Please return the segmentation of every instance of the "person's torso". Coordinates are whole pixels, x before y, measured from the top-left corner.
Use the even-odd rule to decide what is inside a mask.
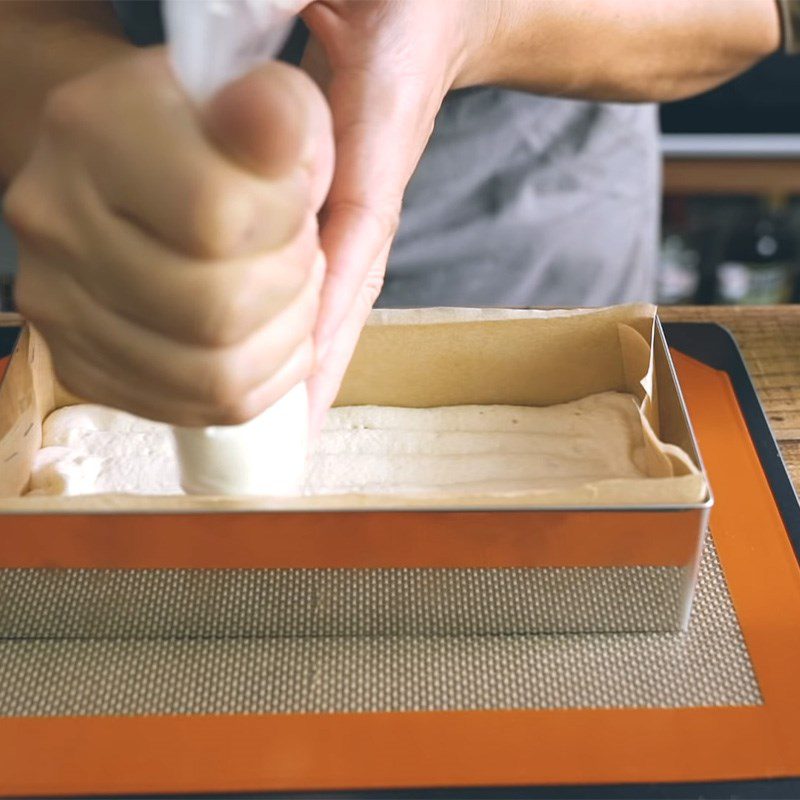
[[[597,305],[653,298],[659,214],[660,165],[655,107],[648,105],[606,104],[545,98],[513,91],[488,88],[456,93],[447,98],[439,115],[433,137],[406,192],[402,220],[391,259],[391,271],[380,303],[387,305],[444,304],[473,305]]]

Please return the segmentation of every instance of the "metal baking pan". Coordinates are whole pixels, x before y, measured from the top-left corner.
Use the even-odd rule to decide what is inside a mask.
[[[496,506],[445,505],[284,508],[211,507],[190,510],[140,502],[131,508],[71,506],[68,499],[55,504],[10,504],[0,518],[0,638],[203,637],[461,635],[548,632],[679,631],[687,626],[712,497],[709,489],[697,503],[535,507],[507,502]],[[662,439],[681,448],[705,474],[659,320],[653,319],[652,355]],[[5,434],[28,427],[22,412],[39,415],[34,403],[15,414],[3,407],[0,387],[0,459]],[[34,370],[38,353],[28,332],[21,333],[12,363],[25,359]],[[494,339],[520,336],[520,325],[489,325]],[[612,312],[608,324],[619,322]]]

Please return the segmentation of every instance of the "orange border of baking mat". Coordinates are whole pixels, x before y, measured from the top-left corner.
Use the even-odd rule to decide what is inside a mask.
[[[796,673],[800,648],[800,571],[727,375],[677,353],[675,359],[717,500],[712,516],[715,541],[764,699],[764,706],[672,709],[526,710],[459,712],[123,717],[9,718],[0,721],[0,791],[11,794],[215,792],[395,787],[732,780],[800,775],[800,685]]]

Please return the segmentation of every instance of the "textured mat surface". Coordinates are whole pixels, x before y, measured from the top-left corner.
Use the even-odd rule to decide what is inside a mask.
[[[439,635],[561,633],[675,630],[681,628],[689,567],[582,567],[522,569],[148,569],[10,569],[0,570],[0,639],[205,638],[249,638],[322,636],[355,637],[386,635],[435,636]]]
[[[760,692],[711,541],[704,555],[690,631],[685,634],[616,634],[471,637],[160,639],[17,640],[0,642],[0,715],[5,716],[370,711],[449,709],[726,706],[760,704]]]

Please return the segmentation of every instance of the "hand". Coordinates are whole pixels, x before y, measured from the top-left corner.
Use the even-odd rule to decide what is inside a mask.
[[[67,388],[88,400],[118,407],[146,417],[188,426],[242,422],[256,415],[311,372],[314,357],[312,335],[324,270],[318,242],[316,214],[329,187],[333,155],[330,117],[322,94],[301,71],[281,64],[266,65],[224,88],[203,108],[197,111],[175,83],[163,50],[149,50],[121,59],[58,88],[48,98],[33,153],[8,190],[5,212],[20,242],[20,265],[16,300],[21,311],[42,332],[51,350],[57,375]]]
[[[332,186],[322,214],[321,239],[328,265],[316,335],[321,360],[309,384],[313,427],[318,428],[336,393],[363,325],[381,289],[387,258],[398,223],[404,191],[429,139],[438,110],[447,91],[471,81],[471,69],[492,34],[500,3],[471,0],[402,0],[316,0],[301,15],[313,33],[303,65],[327,93],[333,117],[336,152],[336,166]]]

